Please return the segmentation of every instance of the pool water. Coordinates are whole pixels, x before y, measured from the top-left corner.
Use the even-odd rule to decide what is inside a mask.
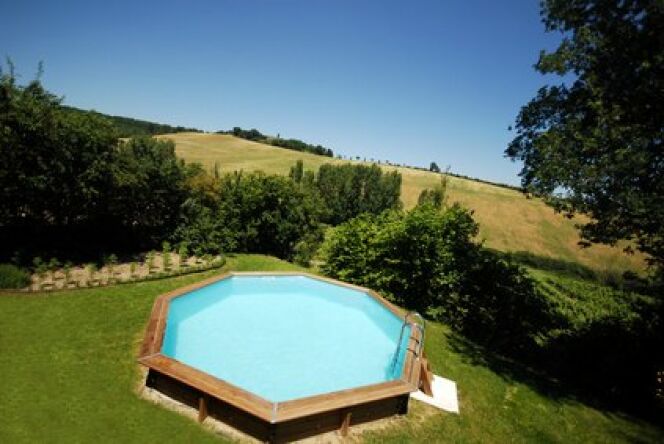
[[[166,355],[273,402],[278,402],[389,381],[398,378],[401,371],[410,330],[404,331],[403,342],[396,366],[391,366],[403,321],[366,293],[304,276],[233,276],[171,300],[162,351]]]

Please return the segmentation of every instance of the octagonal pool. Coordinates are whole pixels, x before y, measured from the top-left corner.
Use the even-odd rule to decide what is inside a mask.
[[[389,381],[400,375],[407,346],[397,347],[398,340],[407,341],[410,334],[410,326],[401,337],[402,320],[380,303],[364,292],[303,276],[234,276],[189,293],[172,301],[168,312],[167,325],[162,350],[163,354],[274,402],[278,402]]]
[[[430,386],[432,376],[423,352],[424,330],[423,320],[413,313],[405,314],[371,290],[305,273],[227,273],[159,296],[155,301],[140,353],[139,362],[148,368],[145,385],[175,400],[197,408],[199,421],[212,416],[262,441],[277,442],[289,441],[337,429],[344,435],[352,425],[407,412],[409,394],[421,387],[426,391]]]

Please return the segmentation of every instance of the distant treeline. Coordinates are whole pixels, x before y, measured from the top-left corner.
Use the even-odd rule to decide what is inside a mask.
[[[173,133],[182,132],[203,132],[195,128],[189,128],[181,126],[174,126],[142,120],[126,117],[103,114],[93,110],[84,110],[68,106],[62,106],[64,109],[73,113],[84,114],[92,114],[106,119],[110,121],[112,125],[117,131],[119,137],[151,136],[152,135]]]
[[[315,145],[309,144],[298,139],[283,139],[279,137],[273,137],[265,135],[256,129],[246,130],[239,127],[235,127],[231,130],[227,131],[222,130],[217,132],[219,134],[230,134],[236,137],[242,138],[247,140],[254,141],[292,150],[303,152],[308,152],[314,154],[330,157],[334,156],[333,150],[320,145]]]
[[[455,173],[449,171],[440,171],[440,169],[436,170],[431,167],[428,168],[403,164],[392,163],[389,161],[385,161],[384,164],[391,166],[412,169],[422,171],[428,171],[438,173],[455,177],[463,179],[483,183],[489,185],[522,192],[524,188],[517,186],[511,185],[503,183],[490,181],[474,177],[461,174]],[[379,161],[376,163],[381,164],[381,162]],[[431,164],[435,166],[435,162]]]

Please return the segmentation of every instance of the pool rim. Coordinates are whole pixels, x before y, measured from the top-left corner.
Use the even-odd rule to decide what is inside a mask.
[[[403,320],[406,312],[388,301],[371,289],[305,272],[268,272],[226,272],[193,284],[182,287],[160,295],[155,299],[143,341],[139,353],[138,362],[151,370],[165,375],[269,423],[274,424],[390,398],[407,395],[419,389],[420,381],[420,365],[413,360],[420,360],[421,356],[414,356],[414,346],[419,340],[419,329],[412,328],[405,357],[399,378],[389,381],[279,402],[272,402],[258,395],[161,353],[167,322],[170,301],[217,282],[234,277],[251,276],[300,276],[351,289],[361,292],[372,298],[395,315],[399,319]]]

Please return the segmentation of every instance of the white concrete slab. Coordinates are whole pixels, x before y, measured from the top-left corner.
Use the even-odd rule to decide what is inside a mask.
[[[458,414],[459,412],[457,389],[455,382],[434,374],[432,387],[433,397],[428,396],[421,391],[411,393],[411,398],[412,398],[425,403],[442,410]]]

